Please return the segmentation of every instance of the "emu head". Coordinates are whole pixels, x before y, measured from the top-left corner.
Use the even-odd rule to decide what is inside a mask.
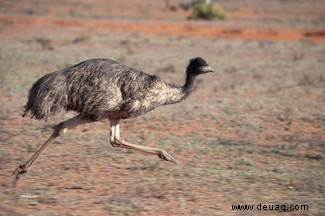
[[[197,57],[192,59],[191,59],[188,65],[186,73],[190,76],[196,76],[202,74],[208,73],[210,72],[214,72],[214,69],[208,65],[206,61],[203,59],[199,57]]]

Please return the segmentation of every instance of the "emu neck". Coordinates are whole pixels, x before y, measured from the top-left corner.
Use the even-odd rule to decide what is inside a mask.
[[[187,98],[187,96],[191,93],[194,88],[195,84],[195,76],[191,76],[187,75],[186,80],[184,86],[180,87],[172,86],[174,85],[167,84],[168,88],[167,92],[166,90],[167,95],[166,96],[165,95],[166,99],[163,104],[165,104],[164,105],[177,103]]]
[[[191,75],[187,74],[185,83],[183,87],[182,88],[183,93],[187,96],[188,95],[192,92],[195,86],[195,80],[196,76]]]

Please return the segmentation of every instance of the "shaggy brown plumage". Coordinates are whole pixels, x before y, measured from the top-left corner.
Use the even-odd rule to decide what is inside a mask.
[[[55,138],[65,131],[83,123],[87,123],[104,119],[109,119],[111,124],[111,145],[118,147],[129,148],[150,153],[155,154],[164,159],[176,163],[180,163],[163,150],[144,147],[128,143],[120,139],[119,130],[119,120],[136,117],[150,111],[159,106],[176,103],[182,101],[193,91],[195,79],[198,75],[214,71],[206,62],[204,59],[198,57],[190,60],[186,72],[186,79],[185,83],[181,88],[160,80],[160,78],[154,75],[150,75],[138,70],[124,65],[109,59],[93,59],[85,61],[66,69],[57,71],[46,75],[42,77],[34,83],[29,93],[27,102],[23,116],[31,112],[31,117],[39,120],[47,118],[63,110],[70,111],[76,111],[79,115],[58,125],[50,138],[32,158],[25,164],[18,167],[14,172],[18,178],[19,174],[26,172],[46,146],[50,144]]]
[[[147,74],[143,72],[118,63],[109,59],[93,59],[82,62],[72,67],[45,75],[34,83],[29,93],[28,99],[23,116],[30,112],[33,118],[40,119],[46,119],[51,115],[55,114],[62,110],[75,111],[86,117],[96,121],[106,118],[124,119],[141,115],[159,106],[179,102],[187,97],[190,93],[194,86],[194,79],[199,73],[194,73],[195,66],[208,66],[203,59],[197,58],[191,61],[188,67],[186,83],[183,87],[178,87],[162,81],[157,76]]]

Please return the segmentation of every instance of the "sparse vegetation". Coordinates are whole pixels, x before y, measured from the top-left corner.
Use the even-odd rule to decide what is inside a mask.
[[[208,4],[204,2],[195,3],[192,9],[192,17],[190,18],[196,19],[213,20],[217,19],[219,20],[223,20],[227,18],[227,15],[223,8],[217,4]]]
[[[73,43],[80,43],[90,40],[90,36],[86,35],[82,35],[77,37],[73,40]]]
[[[39,43],[42,47],[43,50],[53,50],[54,48],[52,45],[52,40],[48,38],[36,38],[35,41]]]
[[[65,62],[63,66],[64,68],[68,68],[73,66],[77,63],[73,61],[68,61],[66,62]],[[61,69],[61,68],[60,67],[60,69]]]
[[[254,162],[249,158],[243,157],[238,158],[235,162],[235,165],[239,165],[252,166],[254,165]]]

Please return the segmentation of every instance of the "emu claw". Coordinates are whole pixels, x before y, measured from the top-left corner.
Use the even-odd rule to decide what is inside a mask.
[[[159,151],[158,157],[162,159],[176,164],[176,165],[180,165],[180,162],[172,157],[171,155],[164,150],[163,149],[160,153]]]

